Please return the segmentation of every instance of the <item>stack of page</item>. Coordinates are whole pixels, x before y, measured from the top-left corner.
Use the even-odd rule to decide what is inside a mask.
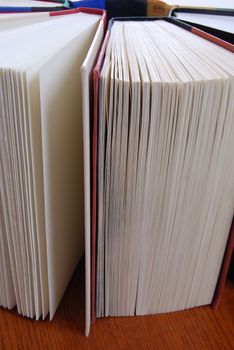
[[[234,60],[231,52],[164,20],[136,21],[114,21],[110,33],[99,82],[98,165],[97,169],[98,183],[98,201],[96,289],[96,317],[151,314],[179,310],[212,303],[233,216],[234,200],[234,163],[233,159],[234,139]]]
[[[0,305],[11,309],[16,305],[19,313],[28,317],[45,318],[49,312],[52,318],[77,264],[84,251],[84,163],[85,167],[85,178],[89,179],[87,168],[90,161],[89,144],[89,117],[87,109],[83,122],[82,111],[82,92],[89,108],[89,73],[101,42],[104,29],[102,11],[83,13],[78,11],[67,16],[31,15],[16,17],[8,15],[8,21],[0,19],[0,149]],[[83,162],[83,151],[87,158]]]

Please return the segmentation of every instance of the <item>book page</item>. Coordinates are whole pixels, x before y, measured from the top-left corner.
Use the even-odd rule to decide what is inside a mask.
[[[44,66],[40,73],[40,85],[42,128],[43,172],[45,191],[45,214],[47,245],[49,291],[50,317],[52,318],[64,291],[64,287],[69,280],[79,259],[84,251],[84,211],[83,207],[84,195],[83,185],[84,181],[83,166],[83,134],[82,111],[81,89],[80,68],[94,35],[97,26],[93,26],[90,30],[85,32],[63,49]]]

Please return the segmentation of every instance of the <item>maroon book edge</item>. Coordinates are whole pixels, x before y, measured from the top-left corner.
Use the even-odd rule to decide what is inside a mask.
[[[234,52],[234,45],[223,40],[212,35],[194,27],[193,26],[191,32],[218,45],[232,52]]]
[[[91,321],[93,325],[96,319],[95,315],[96,279],[96,249],[97,227],[97,164],[98,160],[97,156],[98,144],[98,136],[97,132],[98,122],[98,95],[99,79],[101,68],[104,58],[106,49],[110,34],[110,30],[113,23],[116,20],[124,21],[125,20],[139,20],[144,21],[163,18],[154,17],[156,18],[148,17],[128,17],[126,18],[123,17],[119,18],[113,18],[109,23],[108,28],[97,62],[93,71],[94,95],[93,134],[93,157],[92,192],[92,245],[91,252],[92,250],[91,284]],[[234,242],[234,224],[233,222],[225,252],[214,296],[211,305],[212,307],[217,308],[219,304],[224,286],[232,254]],[[234,45],[233,45],[205,32],[173,18],[166,17],[165,20],[181,27],[187,30],[232,52],[234,52]]]
[[[54,16],[66,15],[70,14],[81,13],[94,14],[98,15],[102,15],[103,16],[104,24],[105,28],[106,26],[106,11],[101,9],[85,8],[80,7],[80,8],[71,9],[58,11],[53,12],[49,12],[49,16],[53,17]]]
[[[216,288],[213,299],[211,305],[214,308],[218,308],[224,288],[231,259],[234,247],[234,219],[233,219],[230,231],[229,237],[227,242],[226,249],[221,268]]]
[[[226,49],[232,52],[234,52],[234,45],[215,36],[199,29],[181,21],[173,17],[166,17],[165,20],[176,25],[181,27],[197,35]]]

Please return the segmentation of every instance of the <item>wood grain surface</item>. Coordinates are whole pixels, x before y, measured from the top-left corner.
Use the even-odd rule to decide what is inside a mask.
[[[84,263],[82,262],[75,273],[57,312],[52,322],[47,321],[37,321],[26,319],[18,315],[15,310],[9,311],[0,308],[0,350],[16,349],[23,350],[44,349],[81,349],[100,350],[131,349],[184,350],[204,350],[209,349],[216,350],[234,350],[234,283],[227,281],[221,302],[220,307],[216,310],[208,306],[185,311],[153,316],[112,318],[97,320],[91,331],[90,338],[85,338],[84,333]]]

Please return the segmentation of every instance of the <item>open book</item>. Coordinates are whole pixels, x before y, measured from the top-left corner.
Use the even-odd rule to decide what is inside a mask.
[[[234,229],[226,249],[234,208],[234,164],[232,154],[234,147],[234,72],[233,45],[229,44],[170,18],[164,20],[141,18],[118,18],[111,21],[95,71],[97,108],[94,122],[93,241],[98,243],[93,247],[92,294],[92,317],[142,315],[174,311],[209,304],[217,305],[234,242]],[[222,283],[216,287],[221,271]],[[207,40],[216,42],[219,46]]]
[[[0,18],[0,48],[1,52],[0,75],[0,169],[0,305],[10,309],[16,305],[19,313],[29,317],[44,318],[49,314],[52,319],[68,283],[84,251],[84,180],[85,184],[86,221],[90,220],[90,206],[88,198],[90,171],[89,166],[90,160],[89,133],[90,129],[89,110],[84,110],[84,120],[82,114],[82,95],[88,109],[90,85],[89,75],[98,52],[104,32],[105,16],[102,10],[83,9],[73,11],[42,14],[14,15],[6,15],[8,20]],[[86,241],[90,244],[88,225],[86,231]],[[83,162],[83,152],[86,156]]]

